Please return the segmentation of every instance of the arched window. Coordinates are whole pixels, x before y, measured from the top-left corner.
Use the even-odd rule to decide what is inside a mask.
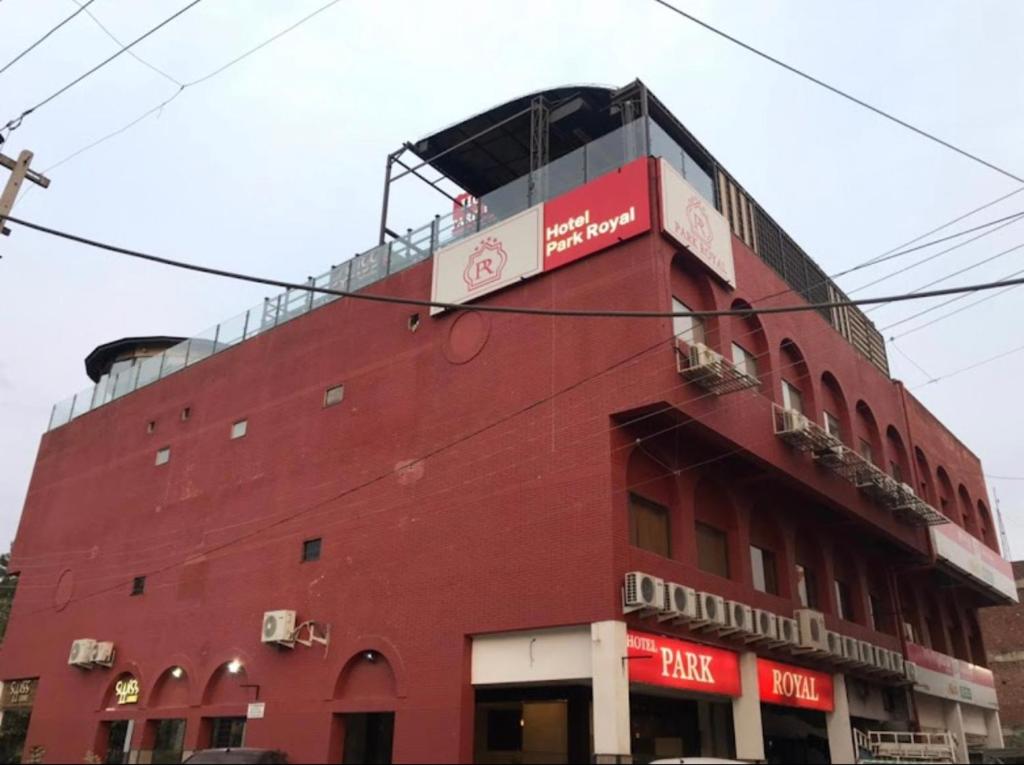
[[[672,292],[672,312],[713,310],[717,307],[713,288],[707,275],[699,270],[688,257],[678,253],[673,259],[670,271],[670,281]],[[674,317],[672,322],[674,335],[682,342],[690,345],[701,343],[721,351],[719,335],[719,317]]]
[[[730,316],[730,336],[731,348],[729,354],[735,366],[742,372],[761,381],[763,387],[771,379],[771,361],[766,333],[758,315],[753,314],[746,316]],[[744,310],[751,309],[750,304],[737,298],[731,305],[732,310]]]
[[[856,567],[846,551],[836,548],[834,559],[834,586],[836,605],[836,617],[849,622],[863,623],[863,616],[860,605],[860,591],[859,580]]]
[[[974,516],[974,507],[966,486],[960,484],[958,488],[959,512],[963,527],[971,533],[980,538]]]
[[[802,607],[824,611],[826,600],[824,590],[826,573],[823,553],[818,534],[802,529],[797,532],[795,551],[795,576],[796,598]]]
[[[676,506],[674,481],[671,472],[661,465],[639,445],[631,452],[627,467],[627,489],[629,538],[632,545],[664,557],[672,557],[672,508]]]
[[[977,506],[978,538],[993,550],[997,550],[995,530],[992,523],[991,516],[984,502],[979,499]]]
[[[781,380],[781,398],[784,409],[801,412],[814,420],[814,394],[809,371],[803,354],[795,343],[789,339],[784,339],[780,347],[780,359],[779,376]]]
[[[938,465],[937,472],[937,480],[939,509],[942,514],[957,524],[974,533],[967,524],[967,519],[963,517],[961,512],[957,511],[952,483],[948,474],[944,467]]]
[[[914,488],[919,497],[934,505],[936,502],[931,470],[929,462],[923,451],[919,446],[915,446],[915,456],[917,464],[919,486]]]
[[[847,442],[852,431],[849,409],[844,395],[838,381],[832,373],[826,371],[821,378],[823,420],[822,425],[830,435],[842,441]]]
[[[882,460],[882,448],[879,430],[876,420],[869,406],[861,399],[856,405],[854,421],[854,432],[855,440],[852,445],[863,458],[876,465]]]
[[[694,498],[695,532],[698,566],[703,571],[727,578],[735,578],[737,573],[737,516],[727,491],[716,479],[704,477],[697,482]]]
[[[886,439],[888,462],[888,469],[893,478],[902,483],[912,483],[910,464],[908,455],[901,436],[895,427],[891,425],[886,430]]]
[[[784,596],[788,594],[789,587],[786,575],[788,571],[783,536],[774,516],[774,503],[759,503],[752,511],[750,517],[750,551],[753,589],[766,593]]]

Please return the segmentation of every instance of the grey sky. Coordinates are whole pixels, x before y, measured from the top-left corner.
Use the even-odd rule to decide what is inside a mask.
[[[54,171],[49,191],[31,190],[16,212],[40,223],[171,256],[298,281],[374,244],[385,155],[406,141],[528,91],[577,81],[621,85],[639,76],[820,264],[831,273],[889,249],[1016,186],[1013,182],[913,136],[724,42],[646,0],[453,3],[346,0],[217,78],[188,90],[160,113]],[[678,1],[683,7],[759,47],[1012,170],[1024,174],[1019,32],[1024,26],[1024,5],[1010,2],[719,2]],[[39,440],[53,403],[87,386],[82,359],[98,343],[134,334],[194,334],[258,302],[265,289],[136,263],[20,230],[0,246],[0,546],[14,535]],[[4,148],[8,155],[29,147],[43,169],[174,95],[175,86],[134,59],[122,58],[25,121]],[[197,79],[321,5],[326,0],[208,0],[137,48],[139,55],[181,81]],[[1024,353],[913,392],[981,457],[990,475],[1023,476],[1018,378],[1024,362]],[[1016,306],[1024,289],[907,337],[898,346],[932,375],[940,375],[1022,344]],[[0,77],[0,124],[115,51],[115,45],[84,13]],[[5,62],[76,7],[71,0],[4,0],[0,5],[0,62]],[[1024,240],[1024,222],[861,293],[905,292]],[[184,0],[99,0],[89,8],[117,35],[128,41],[184,4]],[[418,226],[449,206],[407,181],[399,193],[393,227]],[[1024,481],[994,481],[1014,553],[1024,556]],[[965,283],[998,278],[1024,268],[1023,250],[950,281]],[[890,347],[892,370],[913,389],[928,379]],[[871,314],[880,327],[926,307],[928,302],[883,308]],[[1024,193],[971,219],[974,224],[1024,209]],[[855,274],[841,283],[850,290],[895,268],[895,264]]]

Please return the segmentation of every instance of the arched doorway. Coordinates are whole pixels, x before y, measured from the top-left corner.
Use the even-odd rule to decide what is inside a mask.
[[[397,680],[389,660],[381,651],[368,648],[353,655],[343,667],[335,684],[334,695],[340,713],[334,715],[332,735],[332,759],[344,763],[366,763],[375,765],[392,761],[397,691]]]

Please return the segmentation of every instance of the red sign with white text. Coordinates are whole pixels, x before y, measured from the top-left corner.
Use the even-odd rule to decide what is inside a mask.
[[[741,695],[738,655],[733,652],[671,638],[630,630],[627,634],[627,651],[630,681],[662,687],[736,697]]]
[[[759,658],[758,662],[759,694],[762,702],[785,706],[831,712],[834,708],[833,683],[831,675],[803,668]]]
[[[650,228],[650,200],[648,178],[648,161],[645,157],[636,160],[619,169],[545,203],[544,207],[543,270],[550,271],[645,232]]]

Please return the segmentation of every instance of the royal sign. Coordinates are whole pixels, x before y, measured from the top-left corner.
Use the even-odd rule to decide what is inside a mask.
[[[540,246],[542,215],[542,206],[538,205],[503,222],[460,240],[436,253],[433,260],[432,301],[459,304],[473,300],[540,272],[542,267]],[[430,313],[435,314],[445,309],[432,308]]]
[[[660,158],[659,165],[662,230],[664,234],[686,249],[730,287],[736,287],[736,278],[730,226],[724,217],[666,160]]]
[[[553,270],[648,231],[650,227],[650,208],[648,184],[648,159],[642,158],[544,204],[544,271]]]
[[[832,677],[828,674],[790,665],[759,658],[757,662],[760,700],[764,703],[829,712],[834,710],[834,701]]]
[[[738,657],[734,652],[647,633],[627,631],[627,652],[630,682],[683,690],[735,697],[741,696],[741,690]]]

